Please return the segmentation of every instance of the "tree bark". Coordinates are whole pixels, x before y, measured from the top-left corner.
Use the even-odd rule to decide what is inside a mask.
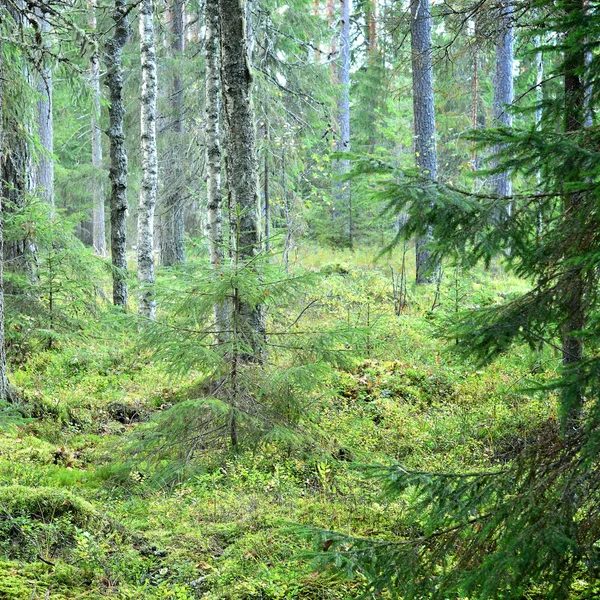
[[[130,26],[128,22],[126,0],[115,0],[115,9],[112,17],[115,24],[113,37],[106,42],[105,51],[107,70],[107,84],[110,95],[109,122],[110,155],[111,159],[110,173],[111,187],[110,213],[111,229],[111,248],[113,271],[113,301],[116,306],[126,307],[128,298],[126,247],[126,216],[128,207],[127,196],[127,180],[128,164],[123,127],[125,108],[124,101],[122,56],[123,50],[130,37]]]
[[[264,133],[265,142],[264,147],[263,193],[263,199],[265,247],[265,250],[268,254],[271,250],[271,211],[269,179],[269,162],[268,158],[269,148],[269,127],[265,118]]]
[[[562,288],[563,301],[566,315],[562,335],[562,362],[565,367],[571,367],[581,362],[584,356],[584,342],[578,333],[584,330],[587,322],[587,313],[585,305],[585,297],[591,290],[587,289],[580,258],[579,243],[583,244],[585,240],[577,240],[572,253],[566,257],[574,263],[563,277]],[[586,100],[587,87],[584,78],[586,63],[585,51],[580,47],[571,46],[565,53],[564,62],[564,111],[565,119],[564,128],[565,132],[575,132],[585,128],[588,110]],[[580,415],[583,405],[583,391],[576,381],[573,386],[565,390],[564,401],[568,423],[573,426]],[[564,219],[573,224],[588,217],[581,212],[582,192],[571,192],[564,195]],[[585,15],[585,8],[583,0],[573,0],[566,5],[566,11],[580,15],[573,22],[582,22]],[[572,176],[573,181],[581,180],[577,167]],[[577,225],[571,225],[576,232]],[[567,180],[572,177],[567,174]]]
[[[99,124],[101,115],[100,62],[99,50],[96,48],[91,58],[90,81],[92,93],[91,137],[92,163],[95,173],[93,185],[92,232],[92,242],[94,253],[99,256],[106,257],[107,253],[105,221],[104,179],[102,175],[102,132]],[[97,27],[96,4],[95,0],[91,7],[90,28],[95,32]]]
[[[206,0],[205,10],[206,18],[205,51],[206,64],[205,107],[206,117],[205,124],[207,207],[207,234],[209,246],[209,257],[212,268],[218,272],[223,262],[224,255],[223,248],[221,180],[220,100],[221,86],[219,68],[219,5],[218,0]],[[227,328],[227,307],[225,302],[217,300],[214,306],[214,314],[216,337],[219,344],[224,341],[223,333]]]
[[[163,266],[170,266],[186,262],[185,247],[184,199],[185,183],[185,172],[182,166],[182,135],[184,131],[184,83],[178,65],[173,76],[171,96],[172,126],[171,156],[169,172],[165,179],[166,195],[161,218],[159,242],[160,262]],[[174,59],[182,59],[185,48],[185,9],[184,0],[173,0],[171,15],[171,54]]]
[[[221,68],[225,145],[227,154],[226,167],[232,235],[235,264],[242,268],[260,251],[260,238],[258,210],[256,141],[254,127],[254,113],[251,102],[252,77],[249,64],[244,10],[240,0],[219,0]],[[262,305],[252,307],[246,299],[238,296],[234,304],[233,320],[245,346],[251,348],[253,354],[244,356],[244,360],[263,361],[265,331],[264,312]]]
[[[0,401],[6,401],[9,397],[9,388],[5,344],[4,321],[4,299],[3,268],[4,263],[3,254],[3,218],[2,207],[3,195],[0,195]],[[2,42],[0,38],[0,156],[5,157],[3,118],[3,107],[4,103],[3,98],[3,84],[4,80],[2,50]],[[0,14],[0,26],[2,26],[2,14]]]
[[[46,57],[42,57],[42,61],[39,71],[36,88],[38,95],[36,114],[37,131],[42,151],[35,172],[35,191],[37,195],[45,200],[51,207],[51,213],[54,213],[54,169],[53,146],[53,86],[52,71],[47,62]],[[37,7],[36,11],[37,21],[44,46],[48,44],[47,37],[50,31],[50,25],[41,9]]]
[[[338,68],[337,72],[339,84],[338,117],[338,136],[336,150],[340,152],[350,152],[350,68],[351,64],[350,31],[351,0],[341,0],[340,39],[340,51]],[[335,180],[334,185],[334,214],[345,213],[347,218],[344,227],[348,245],[352,247],[351,187],[349,181],[338,181],[348,172],[350,165],[349,160],[343,159],[335,161],[334,170]]]
[[[500,31],[498,35],[496,47],[496,61],[494,85],[493,113],[496,126],[512,127],[513,118],[509,108],[514,99],[513,67],[514,61],[514,43],[513,18],[514,8],[511,0],[504,0],[501,6],[500,21]],[[509,197],[512,193],[512,184],[510,172],[502,172],[494,175],[494,192],[501,197]],[[494,151],[495,155],[502,151],[502,147],[496,147]],[[508,209],[510,214],[510,206]]]
[[[432,58],[432,44],[431,40],[432,22],[429,0],[413,0],[411,4],[411,33],[414,133],[414,147],[417,166],[423,176],[435,181],[437,177],[437,158]],[[425,246],[430,240],[426,237],[416,241],[416,280],[418,284],[430,283],[434,281],[437,267],[431,264],[429,251]]]
[[[153,321],[156,317],[156,302],[154,296],[155,273],[154,268],[154,217],[158,180],[158,167],[156,137],[156,106],[157,88],[156,55],[154,33],[153,0],[141,0],[139,17],[140,51],[142,75],[141,108],[141,129],[142,177],[138,209],[137,261],[138,265],[138,279],[141,286],[139,302],[139,314]]]

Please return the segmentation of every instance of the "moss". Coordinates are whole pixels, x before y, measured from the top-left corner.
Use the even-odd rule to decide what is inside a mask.
[[[0,486],[0,521],[7,518],[24,517],[45,522],[49,522],[62,517],[68,517],[73,524],[82,527],[89,525],[92,521],[98,519],[99,515],[93,505],[69,492],[59,489],[42,487],[36,488],[18,485]]]
[[[44,598],[48,590],[52,590],[50,596],[53,600],[65,600],[66,596],[56,589],[56,570],[42,563],[27,565],[13,561],[0,561],[0,599],[5,600],[29,600],[33,598]]]

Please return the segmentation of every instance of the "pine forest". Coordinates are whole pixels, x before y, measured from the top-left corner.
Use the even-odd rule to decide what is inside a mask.
[[[600,0],[0,0],[0,600],[591,600],[600,598]]]

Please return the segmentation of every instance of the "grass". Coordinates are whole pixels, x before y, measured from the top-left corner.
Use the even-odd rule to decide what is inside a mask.
[[[373,325],[373,333],[348,364],[319,373],[319,385],[302,399],[306,410],[299,426],[312,434],[293,441],[275,437],[253,443],[238,453],[209,445],[190,458],[173,440],[172,460],[155,461],[131,450],[154,426],[155,420],[182,402],[197,397],[197,373],[174,378],[135,343],[135,336],[111,322],[111,313],[99,317],[92,328],[54,349],[33,353],[12,376],[28,398],[0,431],[0,598],[114,599],[353,599],[365,592],[364,582],[315,571],[309,556],[310,542],[297,526],[326,528],[354,535],[398,539],[415,534],[402,514],[409,496],[390,503],[382,498],[378,482],[367,478],[359,465],[399,462],[412,469],[453,471],[496,468],[507,462],[542,429],[555,426],[556,408],[552,396],[521,391],[529,380],[543,381],[557,364],[556,356],[519,347],[487,368],[460,359],[452,353],[453,343],[439,336],[447,320],[459,306],[490,304],[525,285],[504,275],[481,271],[457,280],[450,272],[439,290],[438,306],[432,311],[435,289],[407,287],[408,306],[400,316],[395,315],[389,266],[398,262],[398,255],[379,259],[367,251],[299,253],[302,268],[324,274],[303,297],[285,307],[290,320],[310,301],[317,299],[305,320],[320,331],[342,321],[353,327]],[[44,494],[95,515],[89,522],[63,510],[37,511]],[[284,364],[289,357],[284,351],[271,357],[274,363]],[[14,506],[29,502],[29,510],[15,511]]]

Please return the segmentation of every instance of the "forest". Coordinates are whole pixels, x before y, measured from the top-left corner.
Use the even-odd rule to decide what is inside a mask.
[[[600,109],[600,2],[589,0],[0,0],[0,600],[377,600],[580,600],[600,598]]]

